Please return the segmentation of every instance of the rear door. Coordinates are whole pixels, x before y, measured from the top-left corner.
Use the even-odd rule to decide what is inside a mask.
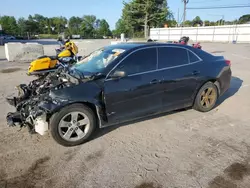
[[[168,108],[172,109],[184,107],[191,105],[193,100],[198,82],[198,78],[200,75],[200,68],[196,64],[202,63],[200,58],[192,52],[185,48],[179,47],[158,47],[158,66],[159,72],[163,77],[163,88],[164,92],[162,104],[164,109],[169,109]]]
[[[149,48],[141,49],[134,52],[124,59],[110,74],[111,75],[116,71],[124,71],[126,74],[126,76],[119,79],[115,79],[109,78],[105,81],[104,86],[104,94],[106,106],[106,110],[108,115],[108,120],[110,123],[120,121],[126,120],[137,117],[145,116],[145,115],[153,113],[161,108],[161,100],[163,91],[159,90],[161,76],[157,73],[156,69],[157,65],[157,50],[154,46]]]

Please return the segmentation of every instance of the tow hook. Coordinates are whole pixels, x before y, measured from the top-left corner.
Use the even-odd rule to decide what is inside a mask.
[[[16,113],[18,112],[14,113],[10,112],[7,114],[6,121],[7,119],[7,124],[9,127],[13,127],[16,126],[16,123],[20,124],[22,123],[21,118],[21,117],[20,113]]]

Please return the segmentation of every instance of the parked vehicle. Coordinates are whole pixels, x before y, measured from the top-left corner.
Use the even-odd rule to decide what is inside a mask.
[[[10,40],[15,40],[16,38],[16,37],[9,35],[8,34],[5,38],[5,39]]]
[[[190,38],[186,36],[183,36],[183,38],[182,36],[178,42],[175,41],[174,43],[179,44],[177,43],[184,45],[188,45],[189,40]],[[197,43],[192,44],[193,47],[198,49],[202,49],[202,47],[199,42]]]
[[[210,111],[216,104],[217,99],[226,92],[230,85],[231,75],[230,61],[226,60],[223,56],[215,56],[191,46],[177,44],[155,43],[129,43],[109,46],[103,48],[95,51],[78,63],[67,70],[62,72],[55,77],[52,86],[44,92],[17,104],[16,112],[7,114],[7,121],[10,126],[14,126],[18,124],[29,127],[32,132],[37,132],[42,135],[49,129],[53,138],[60,144],[66,146],[74,146],[86,142],[94,132],[96,127],[103,128],[115,124],[163,112],[190,107],[202,112]]]
[[[69,65],[73,64],[77,62],[82,58],[78,56],[77,57],[78,49],[78,48],[73,41],[68,41],[64,44],[64,48],[60,48],[61,51],[58,50],[60,49],[56,49],[56,52],[59,53],[55,56],[44,56],[40,57],[35,60],[31,62],[28,71],[28,75],[35,75],[39,77],[42,77],[47,76],[48,73],[53,72],[59,67],[62,65]]]

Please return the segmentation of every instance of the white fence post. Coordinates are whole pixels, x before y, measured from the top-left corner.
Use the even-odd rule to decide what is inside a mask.
[[[212,42],[214,42],[215,29],[215,25],[214,28],[213,33]]]
[[[170,29],[169,28],[167,29],[168,33],[168,41],[170,41]]]
[[[230,43],[230,39],[231,31],[231,26],[229,29],[228,39],[228,43]]]
[[[198,36],[198,28],[200,27],[197,27],[196,36],[196,43],[198,40],[197,41]]]
[[[160,29],[159,27],[158,34],[158,40],[160,40]]]

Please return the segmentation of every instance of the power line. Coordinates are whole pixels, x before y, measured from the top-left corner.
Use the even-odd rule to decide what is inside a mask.
[[[230,6],[224,6],[210,7],[188,7],[185,9],[218,9],[233,8],[243,8],[250,7],[250,5],[234,5]]]
[[[194,3],[206,3],[204,2],[208,3],[213,2],[223,1],[221,0],[208,0],[210,1],[206,0],[202,0],[204,1],[195,1],[193,2],[193,1],[189,3],[195,4]]]

